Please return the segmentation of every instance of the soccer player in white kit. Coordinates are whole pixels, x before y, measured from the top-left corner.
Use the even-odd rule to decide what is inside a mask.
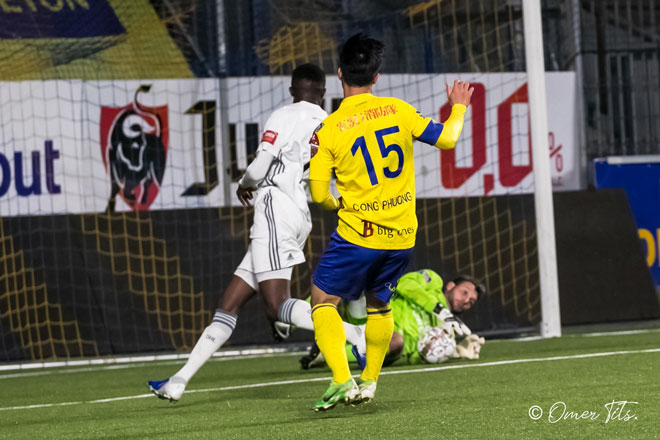
[[[266,123],[256,156],[239,182],[237,196],[245,207],[254,199],[254,221],[250,231],[250,245],[219,302],[211,323],[203,332],[184,366],[169,379],[148,382],[150,390],[160,398],[174,402],[180,399],[189,381],[199,369],[230,337],[235,328],[239,310],[245,302],[259,291],[265,301],[268,318],[313,331],[310,305],[306,301],[290,298],[290,283],[293,266],[305,261],[303,247],[312,226],[304,183],[304,176],[311,154],[309,141],[315,129],[327,115],[321,106],[325,92],[325,74],[317,65],[303,64],[293,71],[290,90],[295,102],[275,110]],[[362,340],[360,327],[347,324],[347,340],[357,343]]]

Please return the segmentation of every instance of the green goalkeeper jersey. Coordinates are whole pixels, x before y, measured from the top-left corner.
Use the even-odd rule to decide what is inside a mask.
[[[394,330],[404,336],[404,355],[409,363],[414,364],[424,362],[417,351],[417,344],[422,330],[427,327],[439,327],[443,324],[432,311],[439,302],[443,307],[448,308],[447,302],[442,290],[443,286],[443,280],[437,273],[428,269],[407,273],[399,279],[396,290],[396,294],[391,301],[391,306],[394,318]]]

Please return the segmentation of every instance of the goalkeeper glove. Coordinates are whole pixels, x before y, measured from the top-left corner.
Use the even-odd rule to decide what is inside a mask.
[[[462,336],[467,336],[471,334],[471,330],[457,317],[448,309],[444,307],[439,303],[434,307],[434,312],[439,320],[443,322],[442,328],[452,334]]]
[[[456,358],[475,359],[479,359],[480,352],[483,345],[485,343],[485,339],[475,334],[471,334],[458,344],[457,345],[452,357]]]

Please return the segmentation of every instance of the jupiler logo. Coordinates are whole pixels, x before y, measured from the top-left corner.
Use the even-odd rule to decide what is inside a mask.
[[[113,212],[117,193],[134,210],[148,210],[158,194],[165,170],[168,146],[168,106],[148,107],[138,103],[138,94],[142,92],[146,93],[150,91],[150,85],[141,85],[135,93],[133,102],[123,107],[101,107],[100,129],[101,151],[104,164],[111,181],[111,193],[108,203],[107,212]]]

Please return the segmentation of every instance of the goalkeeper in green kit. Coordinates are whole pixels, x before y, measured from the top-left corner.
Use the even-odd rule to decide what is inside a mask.
[[[478,359],[484,339],[474,334],[457,316],[473,307],[478,298],[486,292],[484,286],[470,276],[459,276],[445,284],[440,276],[432,270],[425,269],[419,271],[407,273],[399,279],[391,304],[394,321],[394,331],[385,360],[384,365],[389,365],[402,357],[408,364],[427,363],[440,363],[452,358]],[[366,314],[366,308],[358,300],[348,303],[345,312],[345,319],[351,323],[359,325]],[[309,354],[300,359],[303,369],[322,364],[323,360],[318,349],[313,345]],[[360,358],[355,359],[360,365]]]
[[[441,277],[434,270],[427,269],[408,273],[399,279],[394,297],[391,302],[394,319],[394,332],[385,364],[389,364],[403,356],[407,363],[413,364],[426,362],[431,363],[445,362],[449,357],[459,357],[473,359],[478,358],[484,339],[472,334],[470,330],[456,315],[472,308],[477,300],[485,291],[484,287],[471,277],[459,276],[445,285]]]

